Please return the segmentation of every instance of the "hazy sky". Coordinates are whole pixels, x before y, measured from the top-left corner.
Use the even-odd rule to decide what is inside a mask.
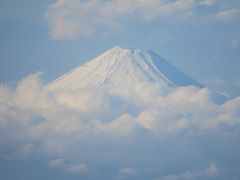
[[[240,153],[240,111],[240,4],[240,0],[49,0],[0,0],[0,179],[8,180],[57,179],[61,180],[78,179],[149,179],[172,180],[199,179],[239,179]],[[126,98],[114,97],[106,92],[91,89],[74,94],[67,92],[53,94],[45,89],[44,84],[93,58],[116,45],[122,47],[128,47],[153,50],[183,71],[212,90],[183,87],[172,91],[160,98],[154,88],[147,89],[145,98],[130,101]],[[211,92],[218,92],[229,99],[223,104],[216,104],[212,101]],[[45,73],[41,78],[39,71]],[[104,120],[112,118],[108,123]]]

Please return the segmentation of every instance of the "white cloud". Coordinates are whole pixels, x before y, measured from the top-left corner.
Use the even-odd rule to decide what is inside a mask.
[[[126,25],[126,22],[141,23],[145,24],[146,23],[154,22],[157,20],[166,21],[169,23],[183,22],[194,23],[197,21],[197,23],[230,22],[236,22],[239,15],[239,9],[233,6],[233,2],[225,3],[221,1],[211,0],[174,0],[170,1],[160,0],[110,0],[112,1],[98,0],[87,1],[79,0],[54,0],[56,1],[49,5],[44,16],[50,27],[50,35],[56,39],[65,39],[84,38],[92,36],[96,34],[102,36],[108,34],[111,30],[111,33],[121,30],[122,26]],[[209,6],[213,9],[208,9]]]
[[[240,96],[219,105],[214,103],[211,98],[211,93],[207,88],[199,89],[192,87],[185,87],[172,90],[158,96],[154,93],[141,94],[142,102],[133,98],[131,104],[128,98],[110,95],[105,91],[95,89],[79,91],[80,94],[69,92],[55,93],[47,90],[42,83],[38,73],[25,78],[14,89],[6,86],[0,86],[0,149],[8,155],[23,153],[26,158],[29,154],[51,154],[60,158],[49,161],[49,167],[60,167],[69,172],[89,172],[89,165],[94,168],[114,166],[116,174],[126,175],[135,172],[141,172],[141,174],[136,173],[137,177],[143,174],[159,173],[162,165],[166,168],[179,168],[184,165],[189,168],[187,156],[203,154],[200,158],[202,163],[209,162],[209,158],[222,162],[220,157],[210,158],[207,152],[210,148],[218,147],[218,140],[221,145],[227,144],[230,140],[234,142],[240,136],[238,131],[240,120]],[[215,164],[211,164],[206,170],[201,171],[202,175],[217,174],[220,170]],[[179,174],[172,172],[168,178],[173,178]],[[190,177],[192,173],[185,173],[180,176]],[[229,152],[218,151],[223,157]],[[199,143],[197,148],[190,148],[194,143]],[[230,148],[237,146],[233,143],[226,145]],[[207,136],[205,140],[197,139]],[[88,101],[83,97],[89,97]],[[157,170],[149,170],[157,167]],[[214,140],[215,136],[220,137]],[[178,148],[178,153],[174,150]],[[151,98],[154,94],[155,99]],[[155,92],[155,86],[152,91]],[[67,164],[64,159],[68,160]]]
[[[209,128],[216,127],[224,123],[228,124],[239,123],[237,119],[233,118],[239,106],[239,98],[232,99],[222,105],[218,105],[213,102],[211,98],[211,93],[207,88],[201,89],[193,87],[188,87],[178,88],[175,90],[171,90],[165,95],[158,96],[154,93],[148,93],[144,96],[141,94],[145,91],[140,91],[140,97],[151,100],[146,104],[144,100],[140,101],[136,100],[136,103],[128,104],[128,101],[120,98],[114,100],[114,96],[106,94],[106,92],[94,90],[84,90],[77,93],[69,92],[53,93],[44,88],[39,78],[39,74],[35,74],[23,79],[16,88],[16,90],[11,90],[6,87],[1,87],[1,123],[2,127],[6,127],[11,126],[10,122],[13,121],[17,125],[24,127],[28,127],[31,138],[40,138],[49,134],[48,130],[52,131],[49,135],[55,134],[66,134],[71,135],[75,134],[79,137],[91,134],[103,134],[107,133],[127,136],[136,130],[142,127],[147,129],[152,132],[156,133],[160,132],[167,133],[176,133],[187,127],[194,125],[203,128]],[[151,97],[155,94],[155,100]],[[114,104],[118,106],[116,110]],[[153,90],[155,93],[155,86]]]
[[[194,3],[194,0],[180,0],[168,2],[160,0],[147,0],[149,1],[141,0],[116,0],[108,1],[96,0],[92,1],[70,0],[57,0],[49,6],[45,14],[45,17],[48,22],[50,26],[51,32],[51,37],[58,39],[65,39],[79,37],[87,37],[93,34],[96,30],[101,31],[101,28],[113,27],[120,23],[121,19],[127,19],[131,16],[134,18],[139,18],[140,20],[149,21],[159,18],[167,17],[172,15],[187,14],[187,11],[190,10]]]
[[[100,122],[98,126],[97,124],[97,132],[100,133],[104,133],[112,135],[128,136],[133,132],[136,127],[137,129],[137,125],[134,118],[130,115],[129,114],[125,114],[123,115],[117,119],[112,121],[108,123],[102,123]]]
[[[200,128],[212,128],[217,127],[223,123],[229,124],[227,123],[233,122],[234,117],[234,113],[227,110],[228,103],[232,104],[232,108],[234,109],[239,106],[236,100],[232,100],[222,105],[218,105],[214,103],[211,99],[210,92],[208,89],[199,89],[192,87],[188,87],[184,88],[180,88],[174,91],[166,97],[160,98],[156,101],[153,106],[146,110],[140,113],[137,119],[139,123],[144,127],[152,132],[157,133],[175,133],[184,129],[190,126],[197,126]],[[235,123],[239,123],[238,117],[237,119]]]

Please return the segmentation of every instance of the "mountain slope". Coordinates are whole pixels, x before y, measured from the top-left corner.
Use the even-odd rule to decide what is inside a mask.
[[[56,91],[57,90],[69,90],[76,91],[79,89],[93,87],[102,87],[107,88],[111,91],[117,90],[131,89],[136,87],[140,84],[158,84],[163,87],[173,87],[193,85],[193,86],[202,87],[199,83],[186,75],[151,50],[125,49],[118,47],[114,47],[101,55],[90,61],[84,65],[77,68],[65,74],[56,80],[52,82],[47,85],[48,89]]]

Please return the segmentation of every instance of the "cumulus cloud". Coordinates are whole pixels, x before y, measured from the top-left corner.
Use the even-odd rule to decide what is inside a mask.
[[[69,172],[88,172],[90,168],[97,172],[100,167],[111,167],[112,171],[108,174],[108,178],[134,175],[140,177],[147,175],[151,178],[169,176],[165,173],[173,169],[172,173],[174,177],[193,166],[206,165],[215,160],[224,166],[224,161],[220,157],[226,157],[230,152],[231,156],[238,156],[239,151],[231,152],[232,147],[239,150],[240,145],[234,143],[240,136],[239,128],[240,116],[240,96],[217,105],[212,99],[211,91],[206,88],[200,89],[193,87],[183,87],[170,90],[164,94],[156,95],[156,88],[151,89],[154,93],[148,93],[144,96],[138,95],[146,100],[139,101],[133,98],[131,104],[127,97],[116,95],[100,89],[85,89],[78,92],[54,92],[47,89],[40,78],[41,74],[37,73],[29,76],[20,81],[16,87],[12,88],[5,85],[0,85],[0,152],[6,152],[4,156],[13,157],[17,154],[25,158],[30,154],[47,154],[58,158],[49,161],[49,167],[57,167]],[[204,171],[198,172],[198,175],[218,174],[220,168],[213,163]],[[220,149],[224,144],[228,144],[226,149]],[[193,176],[185,172],[184,176]],[[155,99],[151,97],[155,93]],[[212,154],[213,148],[216,153]]]
[[[138,122],[151,131],[156,133],[161,132],[169,132],[171,133],[176,132],[190,126],[196,126],[196,125],[200,128],[212,128],[217,127],[221,124],[232,122],[239,123],[239,118],[235,119],[234,114],[230,113],[226,116],[226,111],[228,104],[232,104],[234,106],[238,108],[239,104],[235,102],[232,102],[236,100],[232,100],[222,105],[218,105],[214,103],[211,99],[210,92],[208,89],[202,89],[200,90],[194,87],[184,87],[176,90],[171,93],[167,96],[163,98],[159,98],[153,106],[149,108],[145,111],[141,112],[138,117]]]
[[[105,133],[110,135],[114,135],[127,136],[133,132],[135,127],[136,129],[137,127],[137,125],[135,121],[134,117],[128,114],[125,114],[123,115],[117,119],[112,121],[108,123],[101,123],[98,125],[97,125],[96,129],[98,133]]]

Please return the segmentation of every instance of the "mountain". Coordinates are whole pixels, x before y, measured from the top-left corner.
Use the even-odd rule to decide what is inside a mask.
[[[139,84],[143,88],[149,85],[149,84],[154,85],[158,84],[159,86],[164,87],[172,88],[182,86],[187,86],[192,85],[201,88],[202,86],[201,84],[186,75],[164,59],[154,52],[150,50],[129,49],[117,47],[114,47],[92,60],[88,62],[84,65],[76,68],[69,72],[63,75],[54,81],[50,82],[47,86],[48,89],[55,91],[67,90],[76,91],[80,89],[94,87],[100,87],[108,89],[111,92],[130,91],[139,87]]]

